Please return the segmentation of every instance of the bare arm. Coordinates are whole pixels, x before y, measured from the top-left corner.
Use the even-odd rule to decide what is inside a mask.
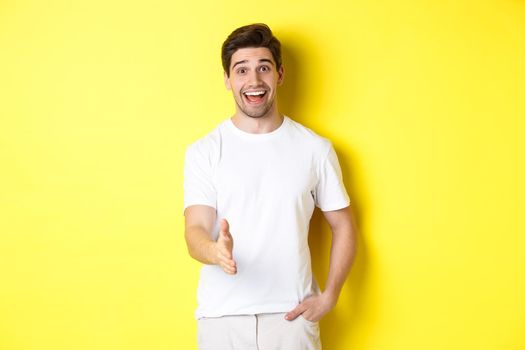
[[[322,212],[331,227],[332,233],[332,241],[330,255],[330,267],[325,290],[319,295],[311,296],[302,301],[297,307],[285,315],[285,319],[292,320],[301,314],[308,320],[313,321],[318,321],[336,305],[340,293],[355,257],[357,244],[357,230],[355,220],[351,206],[338,210]]]
[[[331,228],[332,232],[332,239],[330,255],[330,267],[325,289],[325,292],[337,301],[344,283],[354,261],[357,249],[357,228],[353,212],[353,208],[350,206],[339,210],[323,212],[323,213]]]
[[[212,264],[219,265],[227,273],[232,274],[236,274],[236,264],[233,258],[233,239],[229,231],[229,224],[225,219],[221,220],[221,228],[217,241],[211,240],[212,232],[216,219],[216,210],[210,206],[202,205],[193,205],[185,209],[185,238],[190,256],[195,259],[205,264]]]

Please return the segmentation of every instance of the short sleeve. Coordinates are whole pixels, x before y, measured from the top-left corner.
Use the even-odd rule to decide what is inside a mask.
[[[205,149],[202,144],[194,143],[186,148],[184,167],[184,210],[191,205],[207,205],[216,209],[216,189],[212,181],[213,169],[209,150]]]
[[[315,205],[323,211],[330,211],[344,208],[350,205],[350,199],[348,195],[343,182],[341,168],[335,151],[332,144],[330,143],[327,155],[321,160],[318,172],[318,181],[315,190],[314,198],[315,200]]]

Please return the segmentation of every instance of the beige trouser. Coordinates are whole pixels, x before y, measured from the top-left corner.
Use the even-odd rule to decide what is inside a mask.
[[[197,341],[199,350],[321,350],[320,332],[319,323],[306,320],[302,315],[291,321],[284,320],[285,313],[265,313],[252,315],[232,315],[213,318],[202,318],[197,321]]]

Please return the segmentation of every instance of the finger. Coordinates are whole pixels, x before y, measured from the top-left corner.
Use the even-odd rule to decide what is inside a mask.
[[[236,262],[234,260],[225,258],[223,257],[219,257],[219,262],[222,263],[227,266],[234,268],[236,267]]]
[[[220,231],[219,234],[217,241],[218,242],[222,242],[222,243],[233,247],[233,237],[228,233],[224,231]]]
[[[227,220],[223,218],[220,222],[220,231],[223,232],[228,232],[229,234],[229,224]]]
[[[223,270],[224,271],[229,274],[235,274],[236,272],[236,267],[229,266],[229,265],[223,262],[221,262],[221,267]]]
[[[232,258],[233,250],[233,241],[230,239],[224,239],[222,235],[222,233],[217,242],[217,245],[218,251],[222,252],[224,255],[231,259]]]
[[[236,267],[236,261],[230,256],[226,255],[220,251],[218,251],[218,255],[219,261],[221,261],[230,266],[235,267]]]
[[[230,233],[226,231],[221,231],[220,234],[221,238],[226,241],[229,241],[233,239]]]
[[[295,319],[296,318],[305,311],[304,305],[303,304],[299,304],[296,308],[289,312],[285,314],[285,319],[290,321]]]
[[[217,252],[219,258],[223,260],[234,261],[233,259],[232,252],[226,248],[219,248],[219,250]]]

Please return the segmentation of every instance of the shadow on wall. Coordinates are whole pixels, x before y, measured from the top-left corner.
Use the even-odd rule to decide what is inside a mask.
[[[337,307],[322,318],[321,323],[321,335],[323,347],[334,350],[343,349],[345,345],[352,341],[354,325],[358,324],[366,312],[359,306],[363,305],[362,298],[367,295],[366,290],[368,283],[366,283],[368,262],[367,247],[362,232],[367,232],[361,224],[362,215],[359,209],[359,199],[356,195],[357,191],[352,191],[357,187],[352,174],[352,159],[348,153],[340,150],[334,145],[342,169],[343,179],[351,201],[351,205],[358,227],[357,242],[357,255],[355,259],[344,289],[339,298]],[[308,55],[300,46],[294,46],[298,41],[279,34],[283,45],[282,50],[283,62],[285,69],[284,83],[279,89],[278,101],[280,110],[286,115],[308,127],[307,119],[319,116],[319,111],[306,111],[303,106],[307,105],[305,96],[313,96],[310,89],[323,89],[323,77],[307,76],[314,73],[309,72],[309,56],[314,45],[309,45]],[[310,223],[309,242],[312,258],[312,268],[321,289],[324,290],[329,268],[331,237],[330,228],[321,211],[316,207]],[[315,87],[311,86],[311,81],[315,81]],[[304,44],[308,40],[300,40]],[[331,135],[322,135],[329,138]],[[295,33],[293,37],[298,38]]]

